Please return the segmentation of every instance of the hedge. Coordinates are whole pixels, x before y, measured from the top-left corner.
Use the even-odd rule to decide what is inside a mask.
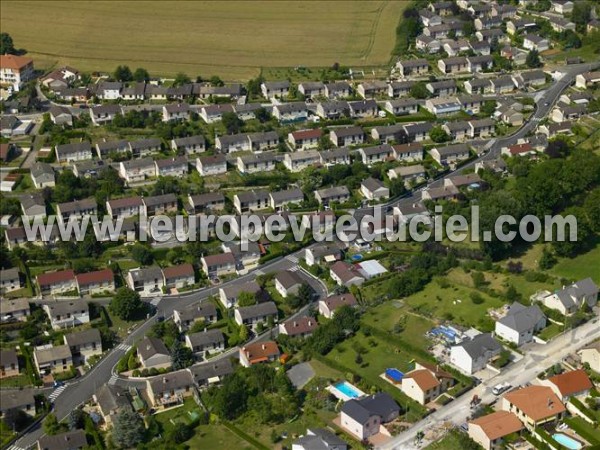
[[[578,399],[574,397],[570,398],[570,403],[574,405],[580,412],[588,418],[595,423],[597,422],[596,419],[595,414],[585,405]]]
[[[593,433],[589,428],[592,426],[583,421],[583,419],[574,417],[565,419],[564,422],[566,423],[582,437],[592,444],[592,445],[596,445],[600,444],[600,432]]]

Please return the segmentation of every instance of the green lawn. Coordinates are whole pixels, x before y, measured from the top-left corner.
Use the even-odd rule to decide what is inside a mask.
[[[192,449],[228,449],[247,450],[254,449],[254,447],[240,438],[224,426],[219,424],[212,424],[208,425],[199,425],[195,430],[194,436],[185,443]]]
[[[5,388],[19,388],[27,386],[31,386],[29,378],[24,374],[20,374],[17,376],[12,377],[0,379],[0,387]]]
[[[594,445],[600,444],[600,429],[594,427],[583,419],[579,417],[573,417],[565,420],[565,422],[575,430],[579,434],[585,439]]]
[[[559,261],[549,272],[555,276],[564,277],[569,279],[575,281],[590,277],[597,283],[600,284],[600,270],[596,270],[600,265],[600,245],[597,245],[595,248],[588,252],[571,259],[561,258]]]
[[[464,444],[459,438],[459,432],[450,432],[444,437],[440,440],[431,444],[424,449],[426,450],[464,450]]]
[[[546,341],[547,341],[562,332],[564,327],[557,324],[552,323],[548,323],[550,324],[540,332],[538,336],[542,339]]]

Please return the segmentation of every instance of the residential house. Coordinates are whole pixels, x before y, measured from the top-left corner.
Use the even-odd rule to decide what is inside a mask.
[[[120,98],[123,85],[121,82],[103,81],[96,86],[95,93],[98,98],[102,100],[116,100]]]
[[[43,305],[43,308],[50,320],[53,329],[58,330],[88,323],[90,322],[89,307],[85,301],[57,301],[57,302]]]
[[[437,97],[447,97],[451,96],[456,95],[457,91],[456,80],[442,80],[444,81],[430,82],[426,83],[426,89],[432,94]]]
[[[491,69],[493,64],[493,60],[492,56],[488,55],[481,55],[477,56],[471,56],[467,57],[468,71],[471,73],[475,73],[485,71]]]
[[[212,302],[201,302],[182,308],[176,308],[173,312],[173,320],[174,322],[182,333],[189,329],[197,322],[201,322],[205,324],[210,324],[217,321],[217,310],[215,306]]]
[[[468,431],[469,437],[479,444],[486,450],[496,450],[502,448],[505,442],[504,439],[506,436],[518,433],[523,429],[523,425],[516,415],[510,412],[504,411],[497,411],[477,418],[468,422]]]
[[[164,105],[162,110],[163,120],[165,122],[177,120],[188,120],[190,117],[190,106],[186,103],[176,103]]]
[[[274,278],[274,285],[276,290],[283,298],[287,298],[289,296],[298,294],[299,288],[306,282],[295,272],[286,270],[277,273]]]
[[[390,422],[397,418],[400,412],[400,408],[390,395],[384,392],[380,392],[376,394],[356,399],[354,398],[345,402],[342,406],[339,419],[341,428],[360,441],[366,440],[370,437],[381,433],[382,424]]]
[[[550,387],[533,385],[513,390],[503,396],[502,403],[502,410],[514,413],[527,429],[533,430],[537,427],[546,423],[560,420],[564,415],[566,411],[565,407]]]
[[[343,203],[349,200],[351,196],[350,192],[346,186],[335,186],[337,187],[326,188],[315,191],[315,196],[319,204],[326,206],[333,202],[339,203]]]
[[[76,143],[57,145],[55,146],[55,150],[57,162],[62,163],[66,162],[81,161],[89,159],[93,157],[91,149],[91,144],[86,141],[82,142]]]
[[[88,447],[88,444],[86,434],[82,428],[53,435],[44,435],[37,440],[37,450],[81,450]]]
[[[8,410],[19,410],[31,417],[36,416],[36,411],[34,394],[35,390],[33,389],[7,390],[0,390],[0,417],[4,418]]]
[[[160,339],[154,337],[146,336],[137,344],[137,355],[142,366],[142,367],[147,369],[154,368],[158,369],[171,367],[171,355],[165,345]]]
[[[178,208],[178,200],[176,194],[165,194],[161,195],[142,198],[143,206],[140,213],[148,217],[177,212]]]
[[[470,130],[469,122],[465,121],[455,121],[451,122],[446,122],[442,127],[445,132],[454,140],[462,141],[467,138]]]
[[[318,129],[311,129],[295,131],[288,134],[288,140],[289,144],[293,149],[297,150],[301,150],[314,149],[318,148],[319,144],[322,134],[322,130],[317,128]]]
[[[281,354],[276,342],[272,341],[266,341],[260,342],[251,343],[241,347],[239,351],[240,364],[245,367],[249,367],[255,364],[264,363],[268,363],[277,360]]]
[[[502,18],[499,16],[493,16],[491,17],[480,17],[476,18],[473,22],[476,30],[480,30],[496,28],[501,26],[502,22]]]
[[[202,99],[217,98],[233,99],[237,98],[241,95],[242,91],[242,86],[236,83],[227,85],[219,86],[214,86],[210,84],[206,83],[200,84],[194,83],[193,87],[194,91],[193,93]]]
[[[484,183],[480,176],[474,173],[470,173],[465,175],[459,174],[448,177],[444,179],[444,187],[452,187],[461,188],[475,185]]]
[[[374,100],[364,100],[362,101],[352,101],[348,102],[350,117],[355,118],[361,118],[376,117],[378,109],[377,104]],[[387,91],[387,84],[386,89]]]
[[[521,144],[516,144],[512,146],[502,149],[502,154],[510,157],[517,156],[530,156],[536,154],[537,152],[530,143],[523,143]]]
[[[88,88],[84,87],[78,87],[76,88],[62,88],[54,92],[58,99],[68,102],[86,102],[90,95]]]
[[[88,364],[89,360],[92,356],[100,356],[103,351],[100,333],[97,328],[92,328],[87,330],[77,331],[63,335],[64,344],[69,347],[73,360],[76,363],[80,362],[84,364]]]
[[[250,173],[265,172],[275,170],[277,160],[272,152],[265,153],[253,154],[241,156],[237,158],[237,167],[239,172],[243,174]]]
[[[425,109],[426,109],[433,114],[439,117],[442,116],[452,115],[457,113],[461,111],[462,105],[457,98],[453,97],[441,97],[439,98],[435,98],[427,99],[425,103]],[[429,129],[433,127],[433,124],[427,123],[429,125]]]
[[[278,314],[277,308],[275,303],[271,301],[267,301],[259,304],[243,307],[238,307],[234,313],[234,319],[238,325],[245,325],[251,328],[255,328],[260,323],[266,325],[269,319],[273,319],[274,322],[277,322]]]
[[[43,162],[35,162],[30,169],[30,174],[34,185],[36,189],[42,189],[46,187],[55,187],[55,174],[54,170],[51,165]]]
[[[390,159],[394,159],[394,151],[391,145],[387,144],[377,145],[377,146],[361,148],[358,151],[358,153],[361,157],[364,164],[369,166],[376,163],[380,162],[384,162]]]
[[[269,99],[274,98],[281,98],[289,96],[290,82],[286,80],[283,81],[263,82],[261,85],[261,90],[264,97]]]
[[[331,101],[321,102],[317,103],[316,112],[317,116],[325,120],[331,120],[349,116],[350,112],[349,109],[349,105],[347,101],[339,100],[329,100]]]
[[[469,43],[470,50],[475,54],[478,55],[490,55],[491,53],[491,47],[489,42],[485,41],[471,40]]]
[[[3,85],[7,85],[12,88],[12,91],[17,92],[21,90],[25,83],[34,78],[34,71],[33,60],[27,57],[10,54],[0,55],[0,83]]]
[[[190,155],[203,152],[206,150],[206,141],[203,135],[195,135],[191,136],[179,138],[175,138],[171,140],[171,147],[175,152]]]
[[[36,368],[41,377],[48,374],[64,372],[70,369],[73,364],[72,354],[68,345],[63,345],[53,346],[50,344],[45,346],[35,348],[33,352],[33,357]]]
[[[100,172],[108,168],[102,160],[85,160],[87,161],[74,162],[71,167],[75,176],[79,178],[97,178]]]
[[[442,18],[438,15],[431,11],[427,9],[419,10],[419,17],[424,27],[434,26],[442,24]]]
[[[561,33],[569,30],[571,31],[575,31],[576,27],[575,23],[574,23],[569,20],[562,17],[547,16],[548,21],[555,32]]]
[[[430,54],[434,54],[439,52],[441,48],[441,44],[438,39],[424,34],[421,34],[415,38],[415,43],[417,50]],[[428,31],[431,27],[427,27]]]
[[[491,43],[496,40],[501,43],[505,43],[510,41],[507,36],[506,36],[501,28],[494,28],[492,29],[488,29],[480,30],[475,33],[476,38],[480,41],[485,41]]]
[[[396,67],[399,71],[402,76],[407,77],[413,75],[424,75],[428,74],[429,70],[429,65],[427,60],[423,58],[407,60],[401,60],[396,63]]]
[[[410,95],[411,88],[417,83],[414,81],[391,81],[388,86],[388,96],[392,98],[396,98],[403,97]]]
[[[187,158],[183,156],[166,159],[160,159],[155,161],[157,176],[171,176],[177,178],[184,178],[188,173],[188,163]]]
[[[113,121],[117,114],[122,114],[121,106],[114,104],[106,104],[102,105],[95,106],[89,109],[91,120],[93,124],[97,126],[104,125]]]
[[[0,351],[0,380],[6,378],[20,375],[19,374],[19,365],[17,353],[14,349],[5,349]]]
[[[82,295],[90,295],[110,292],[114,292],[115,290],[114,274],[110,268],[79,274],[76,275],[77,288],[81,296]]]
[[[378,201],[389,198],[390,193],[389,188],[386,187],[382,182],[371,177],[369,177],[361,182],[361,186],[360,189],[361,193],[367,200]]]
[[[582,116],[587,113],[587,105],[583,104],[576,104],[572,105],[563,105],[555,107],[552,112],[551,119],[555,122],[561,123],[567,121],[576,120]]]
[[[412,124],[404,125],[404,130],[407,136],[409,142],[420,142],[427,139],[429,131],[434,125],[430,122],[424,122],[420,123],[416,123]]]
[[[534,34],[528,34],[523,37],[523,48],[530,51],[535,50],[539,52],[542,52],[550,49],[550,44],[548,40],[538,35]]]
[[[73,122],[73,118],[69,110],[65,107],[57,105],[53,105],[49,110],[50,118],[53,123],[57,125],[65,125],[72,126]]]
[[[591,344],[585,347],[578,351],[578,355],[581,357],[582,364],[588,364],[593,371],[600,374],[600,341],[596,341]]]
[[[202,267],[203,272],[210,278],[214,278],[234,274],[236,271],[236,260],[232,253],[222,253],[219,254],[203,256],[201,259]]]
[[[577,88],[584,89],[600,83],[600,71],[595,72],[587,72],[576,76],[576,82],[575,84]]]
[[[584,369],[578,369],[561,373],[548,378],[540,382],[541,385],[550,387],[556,395],[560,398],[562,402],[568,402],[571,397],[585,398],[589,395],[590,390],[594,388],[594,385]]]
[[[506,76],[502,76],[491,79],[492,87],[493,91],[497,94],[502,94],[514,91],[516,87],[514,82],[511,76],[507,75]]]
[[[325,87],[324,83],[320,82],[303,82],[298,85],[298,91],[306,97],[315,98],[313,97],[325,96]]]
[[[345,127],[335,128],[330,131],[330,139],[333,144],[338,147],[342,147],[354,145],[359,145],[363,144],[364,140],[364,133],[361,127],[355,126]]]
[[[24,245],[29,242],[27,235],[23,226],[15,227],[14,226],[5,228],[5,240],[7,244],[8,249],[11,250],[19,246]]]
[[[460,191],[453,185],[447,186],[433,188],[429,187],[423,191],[422,198],[423,200],[438,201],[448,201],[457,199],[460,193]]]
[[[215,104],[213,105],[207,105],[200,108],[199,116],[208,124],[211,124],[220,121],[224,113],[233,113],[235,108],[230,104]]]
[[[219,383],[226,376],[234,372],[234,371],[230,358],[223,358],[216,361],[203,364],[197,364],[192,366],[188,369],[191,373],[197,386],[201,388]]]
[[[320,264],[324,262],[334,262],[343,258],[343,252],[339,245],[333,243],[329,244],[325,243],[320,244],[305,249],[305,261],[308,266],[311,266],[316,264]]]
[[[572,1],[568,0],[553,0],[551,3],[551,10],[557,13],[562,15],[571,13],[573,12],[574,4]]]
[[[303,338],[311,336],[314,331],[318,326],[318,323],[315,318],[306,316],[301,316],[303,317],[292,318],[279,325],[279,334],[286,335],[292,337],[299,337]]]
[[[468,144],[454,144],[441,147],[436,147],[430,150],[429,153],[438,164],[445,166],[457,163],[464,160],[468,159],[470,155],[470,150]]]
[[[200,157],[196,159],[196,167],[199,173],[203,176],[217,175],[222,174],[227,172],[227,168],[226,159],[224,155],[212,155]]]
[[[325,151],[320,151],[320,161],[322,165],[327,166],[342,164],[350,164],[350,150],[344,147],[340,147]]]
[[[394,125],[389,125],[373,127],[371,131],[371,137],[375,140],[386,144],[396,142],[405,142],[407,138],[402,124],[392,124]]]
[[[333,82],[325,84],[325,96],[331,99],[334,98],[345,98],[350,96],[351,92],[351,86],[346,82],[342,81],[340,82]]]
[[[398,99],[394,100],[390,100],[385,103],[385,110],[397,116],[409,115],[417,113],[419,104],[417,100],[411,99]]]
[[[27,194],[23,195],[20,199],[21,203],[22,217],[26,220],[32,220],[39,217],[41,219],[46,218],[46,205],[44,197],[41,192],[36,192],[32,194]]]
[[[438,366],[416,362],[415,369],[405,374],[402,379],[401,388],[404,393],[411,398],[422,405],[426,405],[434,400],[449,389],[454,383],[454,379],[451,374],[443,370]]]
[[[559,290],[543,298],[542,303],[548,308],[556,310],[565,315],[571,315],[583,307],[592,308],[597,304],[599,291],[598,286],[594,283],[592,279],[588,278],[581,280]]]
[[[505,161],[501,157],[496,159],[483,161],[476,163],[475,168],[475,173],[479,173],[480,170],[486,170],[490,171],[494,173],[502,174],[507,170],[507,166]]]
[[[252,151],[257,152],[261,152],[263,151],[277,149],[279,145],[279,134],[275,131],[270,131],[266,132],[252,133],[247,135],[249,140]]]
[[[269,206],[269,192],[264,190],[253,190],[239,193],[234,196],[234,206],[239,213],[242,214],[268,208]]]
[[[507,314],[502,318],[496,321],[495,330],[495,335],[518,346],[532,341],[534,333],[538,332],[546,326],[546,317],[537,305],[527,307],[515,301],[510,307]]]
[[[493,92],[493,86],[490,79],[484,78],[476,78],[466,81],[464,85],[465,90],[470,94],[482,94],[489,93]]]
[[[163,268],[163,275],[166,287],[171,288],[180,289],[195,285],[195,276],[194,267],[189,263],[185,263],[174,266]]]
[[[196,357],[205,358],[209,354],[214,354],[223,351],[225,348],[225,338],[222,331],[219,329],[213,329],[209,330],[205,328],[203,331],[185,335],[185,343],[186,347],[190,348]]]
[[[388,171],[388,179],[393,180],[399,178],[407,184],[414,180],[416,182],[418,182],[425,179],[427,173],[423,165],[418,164],[416,165],[404,166],[400,166],[395,168]]]
[[[191,195],[193,194],[188,194],[188,201],[191,209],[189,210],[194,214],[204,213],[209,211],[214,212],[222,211],[225,206],[225,196],[220,192],[210,192],[210,193]]]
[[[359,304],[353,294],[348,293],[344,294],[330,296],[322,300],[319,300],[319,314],[323,315],[326,319],[331,319],[335,316],[335,311],[341,307],[344,306],[356,307]]]
[[[131,410],[131,404],[125,390],[119,386],[107,384],[101,385],[93,396],[93,400],[98,406],[100,414],[106,426],[111,427],[114,422],[114,418],[124,410]]]
[[[14,291],[22,288],[23,286],[20,273],[18,268],[15,267],[7,269],[0,269],[0,293],[2,294]]]
[[[465,72],[469,71],[469,65],[466,57],[453,57],[451,58],[440,59],[438,62],[438,67],[441,72],[447,74],[451,74]]]
[[[158,138],[148,138],[129,142],[130,151],[133,157],[137,158],[147,156],[152,153],[156,153],[161,151],[162,147],[162,141]]]
[[[129,152],[129,142],[126,140],[119,140],[115,141],[106,141],[100,142],[95,145],[97,154],[100,159],[106,158],[108,157],[112,158],[117,155],[123,155]]]
[[[248,138],[248,134],[242,133],[241,134],[225,135],[216,137],[215,142],[215,147],[219,152],[224,153],[231,153],[239,151],[251,151],[251,144]]]
[[[155,408],[165,408],[183,403],[185,398],[193,395],[195,390],[193,377],[190,371],[186,369],[163,374],[159,376],[152,377],[146,380],[147,390],[151,405]]]
[[[488,137],[494,134],[495,130],[495,123],[492,119],[486,118],[485,119],[473,120],[468,122],[469,125],[468,136],[472,139],[480,137]]]
[[[141,158],[136,160],[123,161],[119,163],[119,176],[124,179],[128,183],[132,183],[146,180],[148,178],[156,177],[156,166],[154,160],[150,158]]]
[[[143,204],[142,197],[138,196],[130,197],[110,200],[107,200],[106,205],[106,211],[112,218],[117,219],[121,218],[122,219],[138,216],[143,210]]]
[[[246,282],[229,286],[223,287],[219,289],[219,299],[223,305],[227,308],[232,308],[237,306],[238,298],[241,293],[245,292],[253,295],[256,297],[262,292],[262,288],[254,280]]]
[[[22,322],[27,321],[27,319],[30,314],[30,307],[27,298],[19,298],[17,299],[10,299],[2,300],[0,304],[0,309],[1,313],[0,318],[0,323],[4,323],[16,321],[20,321]]]
[[[130,289],[140,293],[143,296],[148,296],[160,294],[165,286],[163,273],[160,267],[155,266],[144,268],[137,268],[129,270],[125,280]]]
[[[492,359],[500,355],[502,348],[501,344],[492,337],[491,333],[482,333],[469,340],[464,340],[461,343],[450,348],[450,362],[463,372],[470,375],[484,369]]]
[[[292,450],[312,450],[316,449],[329,450],[348,450],[348,444],[330,431],[325,429],[316,428],[314,429],[307,429],[306,435],[300,437],[292,442]]]
[[[546,77],[545,73],[541,70],[534,70],[530,71],[523,72],[512,76],[514,82],[519,89],[523,89],[529,87],[537,87],[546,84]]]
[[[272,192],[269,194],[270,200],[270,206],[273,210],[278,211],[282,210],[288,205],[292,204],[297,205],[301,204],[304,200],[304,195],[301,189],[297,188],[294,188],[285,190]]]
[[[386,94],[388,87],[386,81],[376,80],[368,81],[362,82],[357,86],[356,91],[360,96],[366,99],[381,96]]]
[[[121,92],[121,98],[126,101],[143,101],[146,97],[146,92],[148,85],[144,82],[136,82],[132,84],[123,88]]]
[[[512,19],[506,22],[506,29],[508,34],[515,35],[524,31],[529,31],[537,28],[536,22],[532,19],[523,18],[521,19]]]
[[[69,269],[70,270],[63,270],[52,272],[48,272],[37,275],[36,280],[39,288],[42,295],[54,295],[67,293],[77,289],[76,281],[74,271]]]
[[[272,115],[276,118],[282,123],[287,123],[298,122],[307,120],[308,116],[308,110],[305,102],[290,102],[279,104],[274,106]]]

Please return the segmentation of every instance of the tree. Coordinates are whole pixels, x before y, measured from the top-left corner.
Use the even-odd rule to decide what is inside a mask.
[[[551,158],[565,158],[570,152],[570,144],[566,139],[562,138],[556,138],[550,141],[549,140],[547,147],[543,152]]]
[[[16,52],[12,37],[7,33],[3,32],[1,33],[0,34],[0,54],[4,55],[5,54],[15,54]]]
[[[132,73],[130,69],[127,65],[119,65],[115,70],[113,77],[118,81],[124,82],[131,81],[133,78]]]
[[[110,302],[110,308],[113,313],[123,320],[131,320],[142,310],[143,306],[139,293],[132,290],[127,287],[120,287]]]
[[[172,428],[167,432],[166,437],[167,442],[175,442],[176,444],[180,444],[188,440],[193,436],[194,432],[192,428],[188,425],[184,423],[185,424],[180,424],[176,427]]]
[[[309,304],[312,299],[313,295],[313,291],[311,287],[307,284],[303,283],[300,287],[298,291],[297,296],[298,297],[300,302],[300,306],[303,306]]]
[[[125,448],[132,448],[144,439],[145,428],[143,421],[137,413],[129,409],[123,409],[113,420],[112,436],[115,443],[119,446]]]
[[[429,135],[432,141],[436,143],[441,143],[446,142],[450,140],[450,136],[448,134],[442,127],[443,126],[437,125],[439,126],[435,126],[429,131]]]
[[[542,66],[538,51],[534,49],[532,49],[528,54],[526,58],[526,65],[530,68],[537,68]]]
[[[397,197],[405,193],[406,192],[406,188],[404,182],[400,177],[397,177],[389,182],[390,192],[391,197]]]
[[[476,271],[471,274],[472,281],[475,288],[479,289],[484,286],[486,282],[484,274],[482,272]]]
[[[591,4],[586,1],[578,1],[574,3],[573,10],[571,15],[571,19],[577,26],[577,30],[581,32],[585,31],[587,25],[591,18]]]
[[[506,290],[505,295],[506,299],[510,302],[518,301],[521,297],[517,290],[516,289],[513,285],[509,285]]]
[[[179,86],[183,85],[188,84],[192,81],[191,80],[185,73],[181,72],[180,72],[178,73],[177,73],[173,83],[173,86]]]
[[[175,340],[171,349],[171,358],[172,366],[174,370],[178,370],[186,368],[192,365],[194,361],[193,354],[191,349],[183,346],[179,340]]]
[[[238,305],[242,307],[249,306],[256,304],[257,301],[256,296],[254,293],[243,291],[245,292],[241,292],[238,296]]]
[[[418,99],[425,99],[429,97],[431,93],[427,90],[426,85],[424,82],[417,82],[411,87],[410,91],[410,95],[415,98]]]
[[[145,266],[151,264],[154,258],[152,253],[150,249],[142,244],[138,244],[136,243],[130,250],[132,258],[139,263]]]
[[[557,263],[557,259],[554,255],[548,248],[544,247],[542,254],[538,263],[538,267],[542,270],[546,270],[550,269]]]
[[[243,343],[248,340],[249,335],[249,331],[246,325],[241,325],[239,329],[239,339],[240,343]]]
[[[133,74],[133,80],[139,82],[148,82],[150,79],[150,75],[148,71],[144,68],[137,68]]]
[[[464,23],[464,24],[462,28],[462,31],[465,37],[470,37],[474,35],[476,31],[473,21],[469,20]]]
[[[495,111],[497,106],[497,102],[494,100],[486,100],[482,106],[481,109],[481,113],[486,116],[491,116],[493,115]]]
[[[228,134],[234,134],[239,133],[243,125],[243,121],[233,112],[226,112],[222,114],[222,123],[226,129]]]
[[[210,83],[214,86],[224,86],[224,82],[222,81],[220,77],[215,75],[210,78]]]
[[[68,422],[69,420],[69,429],[71,430],[80,429],[84,427],[85,414],[80,408],[75,408],[70,412]]]
[[[269,112],[263,106],[255,111],[255,115],[261,124],[262,123],[268,122],[271,118],[271,116]]]
[[[30,418],[25,412],[20,409],[14,408],[10,408],[4,412],[3,422],[10,430],[14,430],[18,432],[25,428],[29,422]]]
[[[563,49],[579,48],[582,46],[582,42],[579,36],[572,30],[565,30],[561,35],[560,39],[563,44]]]
[[[44,432],[48,435],[55,435],[63,431],[64,427],[59,423],[57,417],[53,413],[49,413],[44,420],[43,424],[43,428]]]

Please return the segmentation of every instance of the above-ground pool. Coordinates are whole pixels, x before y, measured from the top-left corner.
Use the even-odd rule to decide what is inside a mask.
[[[363,258],[362,254],[354,254],[356,255],[352,255],[351,258],[354,261],[359,261],[363,259]]]
[[[401,382],[404,375],[401,371],[395,368],[389,368],[385,370],[385,376],[391,381],[396,384]]]
[[[339,399],[346,401],[364,396],[366,394],[353,385],[345,381],[341,381],[334,385],[328,387],[328,390],[335,396]]]
[[[565,434],[561,433],[557,433],[552,436],[553,439],[564,447],[571,450],[578,450],[582,448],[582,444],[576,440]]]

